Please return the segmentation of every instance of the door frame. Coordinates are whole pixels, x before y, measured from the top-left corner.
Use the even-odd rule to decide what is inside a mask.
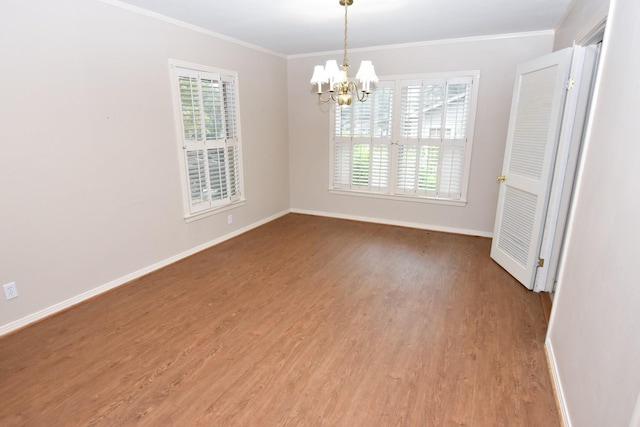
[[[566,103],[573,102],[573,117],[563,118],[558,149],[558,160],[555,167],[542,243],[540,250],[540,258],[547,260],[546,265],[537,270],[533,290],[537,292],[549,292],[552,300],[555,292],[561,266],[568,223],[573,204],[575,188],[579,178],[584,149],[584,144],[588,136],[590,122],[600,60],[601,46],[596,48],[602,42],[607,20],[605,15],[599,20],[574,43],[574,49],[581,57],[581,64],[577,71],[576,79],[579,83],[574,93],[567,96]],[[585,61],[593,60],[589,66]],[[572,110],[568,107],[565,111]]]
[[[562,120],[551,186],[548,195],[548,201],[538,258],[544,260],[543,264],[537,268],[533,286],[533,290],[537,292],[545,291],[552,292],[556,276],[573,189],[581,146],[590,106],[591,96],[598,56],[598,50],[594,45],[585,47],[574,46],[574,55],[572,59],[570,78],[575,86],[569,89],[565,101],[565,108]]]

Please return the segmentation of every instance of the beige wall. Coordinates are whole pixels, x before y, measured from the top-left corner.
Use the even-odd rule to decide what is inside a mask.
[[[629,424],[640,392],[640,264],[637,259],[640,254],[640,208],[638,170],[640,131],[637,124],[640,93],[637,77],[640,73],[640,33],[638,29],[640,2],[628,0],[614,1],[607,25],[591,127],[586,143],[586,151],[579,178],[576,198],[569,229],[547,341],[547,345],[555,363],[557,377],[571,425],[578,427],[621,426],[638,426],[639,417]],[[594,22],[588,16],[582,22]],[[604,7],[608,2],[602,0],[599,5]]]
[[[412,224],[489,235],[493,229],[498,190],[495,180],[501,170],[516,66],[520,63],[551,52],[553,36],[549,33],[532,36],[435,44],[418,46],[350,52],[349,59],[355,68],[362,59],[372,59],[378,76],[453,71],[480,70],[480,85],[467,207],[461,207],[386,200],[329,194],[329,116],[326,105],[319,105],[309,83],[314,64],[323,64],[329,58],[341,59],[340,53],[290,58],[288,62],[289,84],[289,124],[291,205],[293,209],[326,213],[351,217],[365,217],[387,222]]]
[[[0,14],[0,52],[2,59],[0,110],[0,285],[15,280],[20,297],[10,301],[0,298],[0,327],[76,297],[118,279],[289,209],[286,77],[286,59],[232,43],[96,1],[76,0],[12,0],[3,2]],[[243,206],[187,225],[183,219],[178,153],[168,62],[170,58],[238,71],[247,203]],[[227,225],[227,214],[233,214],[233,225]]]

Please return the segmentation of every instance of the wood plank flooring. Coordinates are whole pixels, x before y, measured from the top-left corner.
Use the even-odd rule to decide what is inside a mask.
[[[490,239],[291,214],[151,274],[40,323],[0,339],[0,426],[13,426],[395,426],[560,426],[543,348],[545,322],[538,295],[527,291],[489,258]]]

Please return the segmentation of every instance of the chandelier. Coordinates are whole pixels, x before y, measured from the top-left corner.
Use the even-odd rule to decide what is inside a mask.
[[[320,65],[316,65],[310,83],[317,86],[317,93],[321,102],[337,101],[338,105],[343,106],[350,106],[354,97],[359,101],[363,102],[367,100],[368,96],[371,92],[371,83],[378,82],[378,78],[375,72],[371,61],[366,60],[361,62],[359,69],[356,75],[356,80],[360,82],[362,86],[361,90],[358,89],[357,83],[348,79],[348,71],[349,65],[347,55],[347,37],[348,27],[347,12],[348,6],[353,5],[353,0],[339,0],[339,4],[344,7],[344,52],[342,70],[339,69],[336,60],[328,60],[325,66]],[[328,89],[327,96],[323,98],[324,93],[322,89],[324,83],[328,83]]]

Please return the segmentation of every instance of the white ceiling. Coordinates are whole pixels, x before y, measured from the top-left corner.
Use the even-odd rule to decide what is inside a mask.
[[[349,47],[357,48],[457,38],[555,29],[560,22],[571,0],[354,0],[354,4],[349,7]],[[205,29],[286,55],[341,50],[343,45],[344,9],[337,0],[122,0],[122,2],[201,27]]]

